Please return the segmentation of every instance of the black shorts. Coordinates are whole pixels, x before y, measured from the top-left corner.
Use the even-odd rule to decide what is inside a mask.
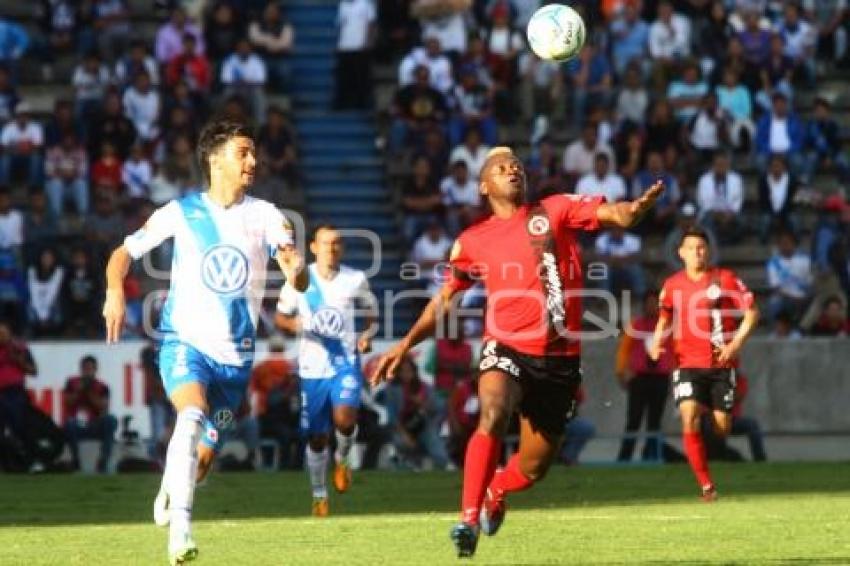
[[[673,371],[673,388],[674,398],[677,405],[686,400],[694,400],[712,409],[727,412],[731,412],[734,402],[736,375],[735,368],[721,368],[701,369],[685,368]]]
[[[567,423],[574,415],[576,407],[576,397],[582,378],[579,356],[536,356],[524,354],[491,340],[484,344],[479,365],[479,373],[496,370],[508,374],[521,386],[522,394],[519,410],[521,416],[528,418],[533,428],[551,436],[563,435]]]

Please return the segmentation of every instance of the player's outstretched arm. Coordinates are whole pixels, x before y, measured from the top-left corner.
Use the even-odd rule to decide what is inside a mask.
[[[120,335],[124,322],[126,311],[126,304],[123,287],[125,278],[132,262],[132,258],[125,246],[121,245],[112,252],[106,268],[106,280],[107,284],[106,295],[103,310],[103,315],[105,322],[107,343],[115,343],[120,339]]]
[[[380,357],[372,374],[369,379],[371,384],[375,385],[384,380],[393,379],[397,369],[410,349],[434,333],[436,325],[451,308],[453,303],[452,298],[459,290],[449,285],[444,285],[440,290],[430,301],[405,337],[391,349]]]
[[[599,206],[597,210],[597,218],[603,226],[628,228],[633,226],[654,206],[656,201],[663,193],[665,189],[663,181],[658,180],[637,199],[632,201],[613,203],[606,203]]]

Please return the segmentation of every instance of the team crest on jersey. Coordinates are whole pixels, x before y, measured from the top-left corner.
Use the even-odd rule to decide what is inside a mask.
[[[249,263],[245,254],[235,246],[224,244],[211,247],[204,255],[201,262],[201,279],[210,290],[220,294],[231,294],[240,291],[246,286],[249,276]]]
[[[540,236],[546,234],[549,230],[549,220],[545,216],[539,215],[533,215],[528,222],[528,232],[534,236]]]
[[[340,338],[344,331],[343,315],[341,311],[332,307],[322,307],[312,316],[311,321],[310,331],[319,336],[329,338]]]
[[[233,412],[229,409],[220,409],[214,413],[212,419],[214,424],[217,429],[221,430],[225,430],[229,429],[232,425],[234,421],[234,417]]]
[[[713,284],[707,288],[706,293],[707,298],[714,301],[720,298],[721,294],[721,289],[717,284]]]

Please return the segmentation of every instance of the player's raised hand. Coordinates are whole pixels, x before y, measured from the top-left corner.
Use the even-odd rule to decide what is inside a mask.
[[[294,245],[287,245],[279,248],[276,256],[279,266],[287,279],[297,291],[301,292],[305,291],[309,283],[308,279],[307,272],[304,268],[305,262],[303,257]]]
[[[124,323],[126,312],[126,304],[123,290],[117,289],[109,289],[106,293],[106,297],[103,309],[103,314],[106,330],[106,340],[108,344],[117,343],[120,338],[121,331]]]
[[[638,217],[640,217],[653,207],[660,196],[664,193],[665,187],[662,180],[658,179],[655,183],[648,188],[640,197],[632,202],[632,213]]]
[[[401,344],[397,344],[379,358],[372,373],[369,377],[369,381],[372,386],[376,385],[383,381],[394,379],[397,370],[407,354],[407,349]]]

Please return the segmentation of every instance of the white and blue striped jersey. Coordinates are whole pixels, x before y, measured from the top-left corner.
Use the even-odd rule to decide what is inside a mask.
[[[320,277],[315,262],[308,265],[309,285],[305,293],[298,293],[288,281],[282,288],[277,308],[283,315],[300,317],[303,331],[299,341],[299,376],[303,379],[324,379],[360,371],[355,320],[356,315],[375,310],[375,300],[370,291],[365,272],[342,265],[333,279],[328,280]]]
[[[242,365],[252,359],[259,311],[265,290],[267,263],[278,247],[292,243],[292,237],[283,214],[271,203],[248,196],[226,209],[212,201],[206,192],[195,192],[170,202],[154,212],[143,227],[125,239],[124,244],[130,255],[136,260],[171,236],[175,239],[169,293],[161,315],[160,328],[164,339],[174,339],[187,343],[214,360],[223,364]]]

